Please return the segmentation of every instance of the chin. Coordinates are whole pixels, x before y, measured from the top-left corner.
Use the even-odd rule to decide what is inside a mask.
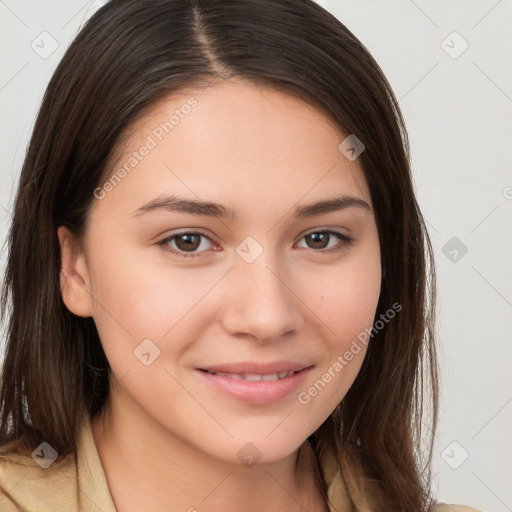
[[[227,445],[218,446],[215,454],[218,458],[230,463],[242,464],[251,467],[255,464],[275,463],[293,455],[305,441],[307,437],[297,433],[296,435],[277,435],[272,439],[263,435],[254,436],[248,435],[241,439],[233,439],[229,441]]]

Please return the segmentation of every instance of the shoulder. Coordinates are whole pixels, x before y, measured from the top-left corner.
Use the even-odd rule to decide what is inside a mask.
[[[60,510],[74,511],[74,494],[76,493],[74,456],[70,455],[56,459],[52,461],[44,458],[44,450],[41,454],[40,463],[29,451],[19,449],[13,444],[0,448],[0,511],[5,512],[36,512],[49,512]]]
[[[325,450],[320,453],[320,464],[326,485],[329,498],[334,506],[333,510],[351,510],[352,502],[347,491],[341,471],[337,460],[332,451]],[[377,480],[365,478],[367,496],[375,510],[380,510],[379,505],[381,501],[382,490]],[[465,505],[449,504],[436,502],[431,509],[431,512],[484,512]],[[353,460],[357,460],[356,456]],[[354,447],[354,454],[356,449]]]
[[[474,508],[464,505],[447,504],[443,503],[438,503],[433,507],[433,512],[482,512]]]

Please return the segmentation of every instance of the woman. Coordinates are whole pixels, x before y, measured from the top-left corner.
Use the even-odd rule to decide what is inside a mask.
[[[0,510],[161,511],[165,510],[456,511],[470,508],[438,505],[430,490],[431,439],[422,439],[421,420],[425,408],[436,426],[437,382],[433,321],[435,291],[431,246],[412,190],[406,135],[398,105],[381,70],[359,41],[336,19],[310,0],[113,0],[94,15],[69,48],[48,86],[21,174],[11,230],[3,299],[3,316],[11,303],[1,393]],[[430,450],[421,460],[420,441]]]

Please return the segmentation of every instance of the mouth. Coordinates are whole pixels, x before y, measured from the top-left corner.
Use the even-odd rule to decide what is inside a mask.
[[[237,380],[243,380],[251,382],[265,381],[268,382],[280,380],[290,377],[299,371],[290,370],[292,371],[282,371],[277,373],[265,374],[236,373],[218,372],[213,372],[206,370],[202,370],[212,375],[221,377],[225,377]]]
[[[198,372],[204,381],[215,391],[253,405],[264,405],[279,401],[287,397],[303,383],[309,373],[315,365],[290,362],[276,362],[268,364],[240,363],[198,368]]]

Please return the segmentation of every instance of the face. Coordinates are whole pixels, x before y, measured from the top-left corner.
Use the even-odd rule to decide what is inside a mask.
[[[203,90],[182,91],[167,98],[131,127],[129,141],[112,166],[108,182],[96,191],[83,244],[76,258],[65,261],[69,272],[83,281],[82,291],[63,291],[64,302],[76,314],[93,317],[113,373],[119,382],[111,398],[129,397],[138,420],[163,430],[169,437],[224,461],[240,462],[247,456],[270,462],[289,456],[320,426],[342,400],[360,369],[367,347],[356,338],[373,324],[381,283],[379,240],[369,190],[357,159],[352,162],[337,148],[346,137],[318,110],[300,100],[280,92],[238,82],[222,83]]]

